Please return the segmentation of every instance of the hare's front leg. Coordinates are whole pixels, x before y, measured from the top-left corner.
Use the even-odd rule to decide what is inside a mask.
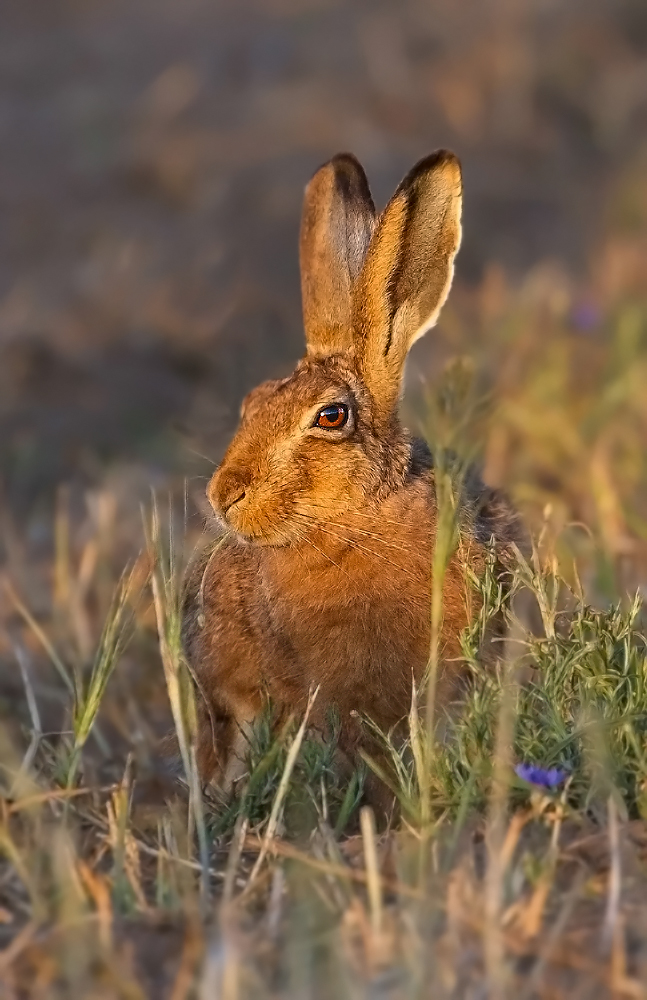
[[[208,703],[202,695],[198,692],[198,701],[197,722],[198,728],[196,753],[198,772],[203,785],[213,782],[219,785],[223,783],[234,748],[237,730],[236,721],[232,715],[222,709]]]
[[[225,791],[244,774],[254,720],[262,713],[266,698],[262,681],[256,669],[257,658],[252,655],[241,660],[232,654],[231,648],[223,649],[217,641],[218,632],[205,630],[199,640],[187,645],[187,653],[197,685],[197,765],[203,785],[212,782]]]
[[[226,789],[244,772],[251,724],[261,713],[268,694],[268,643],[253,607],[249,583],[257,578],[254,569],[247,565],[248,550],[232,544],[223,547],[194,567],[187,581],[184,605],[183,640],[185,654],[197,684],[198,714],[197,764],[203,783],[213,782]]]

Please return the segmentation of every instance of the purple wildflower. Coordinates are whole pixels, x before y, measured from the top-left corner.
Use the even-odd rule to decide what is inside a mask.
[[[576,329],[583,332],[588,332],[594,330],[599,324],[601,320],[601,312],[599,308],[593,301],[584,299],[576,303],[572,309],[571,314],[571,322]]]
[[[545,788],[551,789],[556,787],[562,783],[567,776],[567,772],[561,768],[553,768],[547,769],[531,764],[521,763],[515,766],[515,772],[519,778],[532,784]]]

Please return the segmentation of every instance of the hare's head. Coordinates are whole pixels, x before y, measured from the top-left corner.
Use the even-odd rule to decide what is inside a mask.
[[[461,235],[461,178],[459,162],[451,153],[442,150],[420,161],[407,175],[381,215],[377,218],[364,171],[354,156],[341,154],[319,169],[306,188],[300,238],[301,279],[307,353],[289,378],[263,383],[243,402],[240,427],[207,490],[214,511],[241,536],[261,544],[282,545],[297,542],[313,522],[324,522],[402,486],[410,459],[410,440],[400,425],[397,412],[406,357],[411,345],[435,323],[448,294]]]

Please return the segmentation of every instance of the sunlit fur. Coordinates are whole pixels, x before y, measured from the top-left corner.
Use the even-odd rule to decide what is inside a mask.
[[[411,447],[405,434],[385,440],[375,434],[372,402],[349,357],[332,356],[302,360],[291,377],[273,386],[270,394],[263,385],[250,396],[237,434],[209,485],[208,496],[216,512],[221,511],[231,491],[236,492],[238,483],[246,486],[246,498],[229,511],[224,522],[243,538],[265,545],[295,544],[312,531],[310,524],[316,503],[321,522],[340,520],[350,511],[363,511],[368,500],[376,501],[404,485]],[[317,412],[326,405],[345,401],[350,409],[349,426],[337,432],[313,427]]]
[[[407,350],[422,330],[433,324],[448,293],[460,237],[461,171],[453,155],[441,151],[413,168],[377,222],[362,167],[348,154],[334,159],[317,173],[306,191],[300,249],[308,353],[289,378],[262,384],[243,403],[240,427],[208,488],[209,501],[228,535],[215,554],[195,568],[188,587],[184,629],[186,650],[203,695],[199,763],[204,779],[232,774],[231,756],[242,726],[255,718],[269,694],[280,717],[303,711],[312,684],[321,686],[313,718],[322,727],[331,705],[338,710],[342,725],[341,744],[350,755],[364,736],[358,716],[367,715],[385,730],[404,718],[410,706],[412,681],[420,682],[429,657],[431,570],[437,511],[432,460],[424,443],[414,441],[400,423],[397,408]],[[464,568],[483,569],[484,544],[494,535],[502,552],[516,536],[516,519],[503,499],[472,476],[464,494],[468,529],[444,579],[439,700],[446,703],[457,689],[460,632],[477,610]],[[347,427],[330,431],[314,426],[319,408],[339,402],[350,407]]]

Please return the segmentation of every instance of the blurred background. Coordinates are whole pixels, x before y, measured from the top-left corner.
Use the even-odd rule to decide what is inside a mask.
[[[598,608],[647,583],[647,0],[0,0],[0,964],[6,970],[31,939],[37,996],[135,996],[134,954],[151,984],[146,995],[188,996],[194,947],[181,928],[182,905],[193,927],[198,895],[183,865],[195,865],[192,812],[185,823],[179,784],[161,767],[158,738],[173,726],[158,639],[179,634],[176,593],[184,558],[210,525],[204,487],[236,424],[243,394],[262,380],[289,372],[303,351],[297,237],[303,188],[315,169],[339,150],[361,158],[381,208],[415,160],[443,145],[459,153],[464,169],[464,239],[455,284],[437,328],[415,346],[408,370],[405,413],[411,425],[480,455],[485,479],[507,489],[541,540],[545,580],[558,560],[571,584]],[[645,773],[642,650],[626,661],[633,625],[581,632],[555,661],[564,702],[545,694],[558,761],[598,697],[633,762],[617,787],[636,781],[633,797],[644,817]],[[613,929],[613,976],[620,992],[631,973],[637,931],[636,907],[616,925],[598,877],[564,888],[564,910],[549,905],[551,935],[523,992],[555,949],[555,926],[565,948],[594,968],[600,933],[561,939],[577,893],[606,908],[605,927]],[[470,936],[480,908],[471,881],[453,880],[446,909],[452,922],[439,970],[457,960],[471,977],[476,952],[471,943],[457,953],[460,905],[470,910]],[[546,860],[525,854],[509,883],[533,888],[531,912],[541,896]],[[272,876],[271,910],[257,910],[270,942],[281,934],[278,915],[283,884]],[[340,939],[372,941],[354,901],[340,925]],[[60,791],[79,779],[79,811],[56,811]],[[162,540],[143,553],[154,492]],[[152,564],[166,606],[157,618],[145,582]],[[19,776],[32,807],[8,819]],[[105,907],[115,906],[115,953],[106,950]],[[77,986],[59,994],[53,978],[61,964]],[[383,932],[365,968],[382,972]],[[125,566],[135,567],[120,600],[112,599]],[[399,989],[397,978],[371,979],[371,989]],[[293,927],[314,927],[299,901]],[[624,861],[633,895],[637,860]],[[183,547],[175,565],[157,551]],[[610,842],[594,849],[606,869]],[[428,954],[407,940],[402,955]],[[159,992],[179,967],[176,989]],[[320,897],[337,897],[327,876]],[[572,970],[564,965],[565,987],[573,992]],[[545,717],[527,714],[534,733]]]
[[[643,389],[647,258],[647,5],[639,0],[133,0],[3,0],[0,39],[0,406],[1,559],[32,589],[34,560],[51,558],[61,502],[81,532],[110,531],[117,562],[140,544],[139,502],[153,489],[179,489],[184,477],[200,510],[205,479],[233,431],[241,396],[260,380],[289,370],[302,350],[297,245],[302,190],[313,170],[337,151],[352,150],[364,163],[380,207],[415,160],[440,145],[454,149],[463,161],[465,186],[464,237],[454,292],[437,331],[417,347],[408,373],[413,400],[421,377],[435,381],[452,355],[466,356],[491,405],[479,428],[487,478],[504,485],[537,517],[550,504],[562,520],[583,519],[616,556],[640,546],[647,415]]]

